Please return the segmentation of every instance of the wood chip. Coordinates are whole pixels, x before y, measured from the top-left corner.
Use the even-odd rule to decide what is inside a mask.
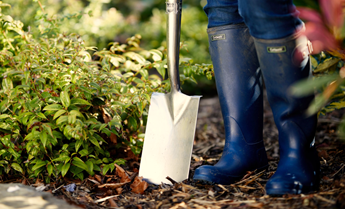
[[[316,197],[318,199],[333,205],[336,204],[336,201],[332,200],[330,200],[321,196],[317,194],[315,194],[314,197]]]
[[[120,195],[112,195],[114,196],[110,196],[103,198],[99,199],[93,202],[98,203],[103,202],[109,199],[111,199],[115,197],[118,197]]]

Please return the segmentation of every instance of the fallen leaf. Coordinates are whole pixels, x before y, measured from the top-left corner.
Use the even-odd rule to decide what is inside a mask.
[[[116,175],[121,178],[120,181],[122,183],[126,183],[131,182],[131,180],[128,175],[123,168],[116,164],[115,163],[116,171]]]
[[[118,195],[122,194],[123,188],[119,187],[120,188],[116,188],[116,191]]]
[[[148,183],[147,182],[142,180],[143,178],[144,177],[140,177],[136,176],[133,182],[130,186],[130,187],[132,190],[132,192],[139,194],[143,194],[146,189],[147,189],[148,185]]]
[[[117,144],[117,136],[113,133],[111,133],[110,138],[110,139],[113,144]]]
[[[101,183],[102,183],[102,179],[101,176],[96,174],[95,176],[94,176],[97,181]]]
[[[112,199],[107,200],[109,201],[110,207],[112,207],[117,208],[118,206],[114,200]]]

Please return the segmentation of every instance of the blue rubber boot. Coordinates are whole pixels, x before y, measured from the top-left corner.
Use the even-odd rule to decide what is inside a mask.
[[[215,75],[217,89],[224,121],[226,140],[222,156],[218,162],[213,166],[206,165],[196,168],[193,180],[207,183],[230,184],[240,179],[245,175],[247,171],[260,170],[267,168],[267,157],[262,139],[263,119],[263,114],[262,77],[258,62],[253,39],[250,35],[247,27],[243,24],[237,24],[208,28],[210,49]]]
[[[257,52],[266,87],[268,99],[273,112],[275,122],[279,132],[280,161],[276,172],[266,184],[266,191],[268,195],[279,196],[286,194],[294,194],[307,193],[318,190],[319,186],[320,168],[319,160],[317,154],[314,144],[314,137],[317,123],[317,119],[316,115],[310,116],[306,116],[306,110],[314,96],[296,98],[288,93],[288,89],[293,83],[309,77],[310,71],[310,62],[309,57],[308,42],[306,38],[301,37],[297,39],[295,35],[286,38],[270,40],[254,39]]]

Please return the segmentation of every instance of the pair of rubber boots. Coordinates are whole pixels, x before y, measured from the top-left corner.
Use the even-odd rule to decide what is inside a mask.
[[[217,89],[224,121],[226,140],[225,145],[221,159],[213,166],[205,165],[196,169],[193,180],[227,185],[241,179],[247,171],[262,170],[268,167],[267,156],[263,142],[263,99],[262,76],[265,83],[268,98],[279,133],[280,160],[276,171],[266,184],[266,194],[271,195],[278,195],[307,193],[318,190],[319,186],[320,165],[314,143],[314,137],[317,121],[316,116],[306,116],[305,112],[314,96],[297,98],[287,92],[289,88],[293,83],[309,77],[310,71],[309,50],[306,38],[294,36],[281,39],[267,40],[252,38],[247,27],[243,24],[222,26],[208,29],[210,46],[210,52],[214,68]]]

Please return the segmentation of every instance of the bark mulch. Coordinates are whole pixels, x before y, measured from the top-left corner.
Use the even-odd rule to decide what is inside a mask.
[[[195,169],[200,165],[215,164],[221,155],[224,144],[224,137],[223,125],[218,98],[209,98],[201,101],[191,165],[190,178],[182,182],[178,183],[171,179],[172,185],[163,184],[156,186],[142,181],[137,175],[138,162],[134,162],[125,168],[118,167],[113,175],[89,177],[83,181],[67,180],[59,185],[46,185],[36,182],[35,186],[44,186],[43,190],[48,191],[72,204],[85,208],[169,208],[173,209],[196,208],[290,208],[345,208],[345,143],[337,137],[336,131],[344,111],[337,111],[320,117],[316,137],[316,144],[321,164],[321,186],[319,192],[310,194],[292,195],[286,195],[282,197],[271,197],[265,194],[265,185],[270,176],[274,175],[279,159],[278,133],[273,120],[273,116],[265,100],[264,125],[264,136],[269,164],[268,170],[260,172],[248,172],[241,181],[228,185],[200,185],[190,181]]]

